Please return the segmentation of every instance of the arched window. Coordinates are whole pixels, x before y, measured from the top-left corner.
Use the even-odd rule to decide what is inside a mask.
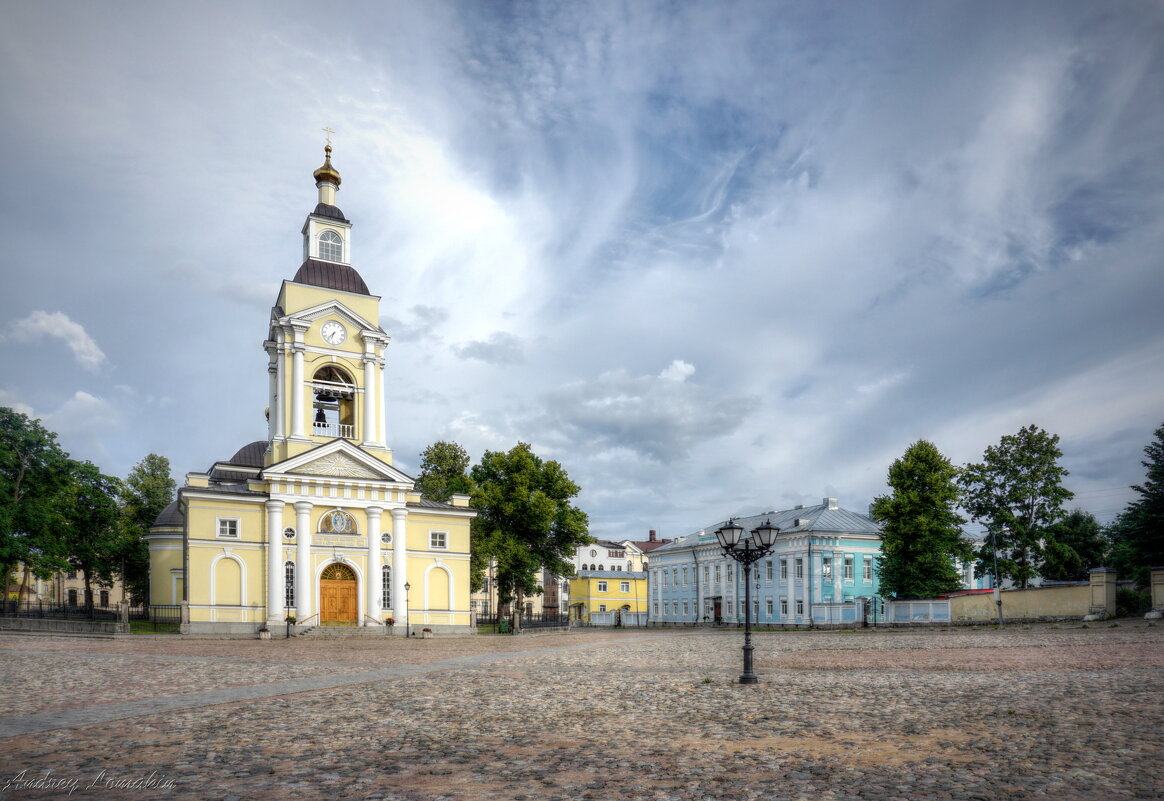
[[[341,237],[334,231],[328,230],[322,233],[319,238],[319,255],[321,259],[334,262],[343,262],[343,242]]]
[[[391,567],[388,565],[382,565],[382,592],[381,607],[385,610],[391,610],[392,606],[391,599]]]
[[[355,437],[355,383],[344,371],[333,365],[329,364],[317,371],[313,377],[312,384],[314,395],[313,409],[314,407],[313,433],[317,436],[351,439]]]
[[[284,566],[285,570],[284,572],[285,584],[284,588],[285,606],[288,611],[293,610],[295,606],[295,593],[294,589],[295,571],[295,563],[292,561],[287,561]]]

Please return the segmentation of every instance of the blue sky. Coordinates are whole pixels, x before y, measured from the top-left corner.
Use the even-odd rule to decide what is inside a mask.
[[[345,178],[336,202],[354,223],[353,262],[381,302],[389,349],[390,444],[402,469],[416,471],[419,451],[437,438],[460,441],[474,457],[524,441],[568,469],[599,537],[679,536],[718,519],[832,497],[858,512],[885,489],[886,468],[915,439],[929,439],[958,464],[976,459],[1002,436],[1032,422],[1060,435],[1075,504],[1109,520],[1142,476],[1142,449],[1164,418],[1164,179],[1164,7],[1157,3],[339,3],[327,8],[298,3],[49,3],[0,2],[0,135],[10,175],[3,191],[0,314],[0,402],[44,418],[70,452],[120,476],[150,451],[169,457],[178,478],[265,436],[267,316],[280,284],[301,262],[300,226],[316,199],[310,172],[321,162],[324,126],[334,127],[334,163]]]

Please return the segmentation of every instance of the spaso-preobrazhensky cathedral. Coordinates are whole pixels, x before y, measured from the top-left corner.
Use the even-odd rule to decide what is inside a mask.
[[[269,334],[263,345],[268,356],[269,400],[267,438],[245,445],[205,473],[193,473],[150,531],[151,604],[189,604],[189,632],[245,634],[295,618],[298,626],[404,627],[450,632],[470,631],[469,530],[473,513],[467,496],[454,496],[448,504],[421,500],[412,478],[395,468],[386,438],[384,356],[390,338],[379,324],[379,301],[350,262],[352,224],[335,204],[341,178],[332,164],[330,143],[322,166],[313,173],[319,200],[302,228],[304,261],[292,279],[283,281],[270,317]]]

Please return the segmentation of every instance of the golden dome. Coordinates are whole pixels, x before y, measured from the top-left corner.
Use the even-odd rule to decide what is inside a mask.
[[[329,143],[325,148],[325,163],[314,171],[313,176],[316,179],[317,183],[326,181],[334,184],[338,187],[341,183],[341,178],[338,172],[331,163],[330,158],[332,149]]]

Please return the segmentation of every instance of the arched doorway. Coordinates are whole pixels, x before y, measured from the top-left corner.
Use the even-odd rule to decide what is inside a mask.
[[[358,606],[357,581],[354,571],[348,566],[336,563],[325,568],[320,579],[320,624],[325,625],[358,625]]]

